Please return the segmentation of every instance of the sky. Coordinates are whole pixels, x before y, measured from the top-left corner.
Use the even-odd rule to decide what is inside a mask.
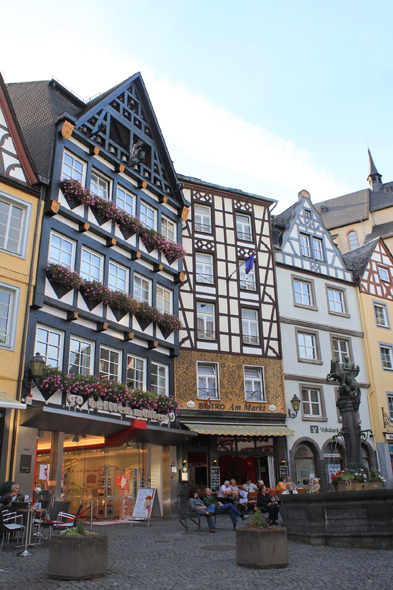
[[[384,183],[393,179],[389,129],[392,125],[391,95],[393,90],[392,63],[392,36],[388,27],[393,18],[393,3],[388,1],[340,0],[282,0],[278,3],[264,0],[237,1],[229,0],[144,0],[70,0],[66,2],[13,0],[0,0],[2,31],[0,70],[6,82],[57,79],[85,100],[108,89],[138,71],[142,74],[177,173],[258,194],[278,200],[277,213],[293,203],[301,189],[309,190],[314,203],[366,188],[368,172],[367,141]]]

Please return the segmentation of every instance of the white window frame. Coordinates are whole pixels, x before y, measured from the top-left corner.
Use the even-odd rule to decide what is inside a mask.
[[[63,364],[64,340],[64,332],[57,330],[43,324],[36,324],[35,342],[34,351],[39,352],[44,359],[46,364],[51,364],[48,361],[48,357],[47,352],[49,345],[58,348],[54,345],[49,343],[50,335],[54,334],[59,337],[58,357],[57,362],[58,363],[55,368],[62,370]],[[38,342],[38,330],[46,331],[48,335],[47,342]],[[43,349],[45,348],[46,352]]]
[[[349,339],[335,335],[331,335],[332,349],[332,356],[337,359],[339,363],[344,363],[344,357],[347,356],[351,359],[351,344]],[[342,350],[341,343],[345,343],[346,351]],[[335,346],[335,340],[338,344],[338,347]],[[339,358],[335,355],[337,354]]]
[[[50,263],[59,264],[68,268],[73,271],[75,267],[75,260],[76,242],[70,238],[66,237],[60,233],[52,230],[50,233],[49,247],[48,252],[48,262]],[[60,259],[51,258],[52,237],[55,237],[61,240],[60,251]],[[68,242],[71,246],[71,263],[69,266],[63,261],[62,261],[61,257],[63,250],[63,242]]]
[[[243,344],[252,345],[260,345],[260,339],[259,330],[260,332],[259,323],[259,314],[257,309],[251,308],[242,307],[241,310],[242,337]],[[250,311],[256,313],[256,319],[248,318],[243,318],[243,311]],[[257,327],[257,336],[251,334],[252,330],[249,329],[252,325]]]
[[[1,282],[0,282],[0,290],[8,292],[10,295],[9,309],[10,313],[7,319],[7,329],[5,333],[6,337],[4,344],[0,342],[0,349],[8,350],[13,351],[15,347],[15,342],[18,314],[20,294],[20,288]]]
[[[318,333],[300,329],[295,329],[296,341],[298,357],[298,362],[304,362],[318,364],[323,364],[320,356],[320,349]],[[313,351],[313,356],[311,357],[307,356],[309,351]],[[306,340],[311,337],[311,343]],[[302,355],[302,348],[305,354],[306,355]]]
[[[393,392],[387,392],[387,405],[390,418],[391,422],[393,422]]]
[[[314,259],[321,261],[325,260],[324,259],[323,248],[323,240],[320,238],[314,236],[312,239],[313,255]]]
[[[72,372],[71,371],[71,355],[72,353],[71,348],[71,344],[72,340],[79,342],[79,343],[89,345],[91,349],[89,368],[88,367],[89,372],[87,376],[94,374],[94,364],[95,346],[94,342],[88,340],[75,335],[71,334],[70,339],[70,343],[68,361],[68,373]],[[72,374],[80,375],[83,373],[80,372]],[[82,354],[80,351],[78,354]]]
[[[164,395],[169,397],[169,366],[152,360],[151,363],[150,373],[151,375],[151,388],[152,392],[158,395]],[[158,383],[156,387],[152,382],[153,372],[153,364],[160,369],[164,369],[165,373],[165,386],[163,389]],[[158,380],[160,376],[159,373],[156,373],[157,379]]]
[[[214,284],[213,261],[213,257],[211,254],[207,254],[200,252],[196,252],[195,261],[196,282],[204,284],[212,285]],[[210,262],[198,261],[198,257],[202,256],[210,259]],[[198,272],[198,265],[203,270]]]
[[[110,259],[108,266],[108,288],[115,291],[119,291],[128,295],[129,291],[129,269],[126,267]],[[125,280],[126,286],[125,284],[125,289],[119,287],[118,282],[119,284],[118,271],[120,269],[125,272],[126,276]],[[112,277],[116,277],[116,285],[114,288],[110,283]],[[111,273],[111,266],[116,268],[116,274]]]
[[[196,233],[212,233],[212,213],[210,205],[194,204],[194,228]]]
[[[243,290],[256,291],[256,284],[255,265],[247,275],[245,265],[244,263],[243,266],[239,269],[239,273],[240,289]]]
[[[177,241],[176,230],[176,223],[167,217],[163,215],[161,217],[161,234],[167,239],[172,242],[176,242]],[[170,229],[170,226],[173,226],[173,230]]]
[[[384,328],[386,329],[390,329],[390,323],[389,319],[388,310],[386,304],[381,302],[373,301],[374,315],[377,328],[378,327]],[[382,310],[382,314],[384,322],[385,323],[379,323],[378,321],[377,312],[377,308]]]
[[[4,252],[12,256],[14,256],[25,259],[26,255],[27,243],[28,239],[31,213],[31,204],[15,197],[1,192],[0,195],[0,200],[10,206],[22,209],[22,213],[19,233],[18,248],[15,252],[5,247],[0,248],[0,252]],[[11,217],[9,214],[6,226],[6,235],[9,235],[9,224]]]
[[[237,240],[242,241],[249,242],[253,240],[252,224],[252,220],[250,215],[236,213],[236,230]],[[248,229],[248,231],[244,231]]]
[[[83,245],[81,249],[80,268],[80,276],[85,279],[89,281],[94,281],[103,282],[103,256],[100,254],[91,249],[84,246]],[[82,270],[83,256],[83,252],[87,252],[88,253],[92,256],[96,256],[98,257],[100,261],[99,272],[99,278],[93,277],[92,277],[90,273],[88,277],[84,275],[84,271]],[[91,261],[90,263],[90,268],[91,266]]]
[[[100,379],[106,379],[113,380],[120,383],[122,380],[122,353],[120,350],[101,344],[99,352],[99,373]],[[116,375],[110,373],[110,366],[111,362],[110,358],[113,353],[118,355],[118,364],[117,362],[118,370],[116,376],[102,377],[101,364],[102,361],[108,364],[108,375]],[[109,360],[102,359],[102,350],[104,349],[110,353]]]
[[[292,282],[293,286],[294,305],[303,307],[310,308],[314,306],[313,297],[313,292],[312,283],[308,281],[304,281],[298,278],[293,278]],[[306,294],[304,292],[303,286],[306,286],[308,293]],[[307,296],[309,299],[309,303],[305,302],[304,297]],[[296,301],[296,295],[300,296],[301,301]],[[296,283],[299,284],[300,290],[296,290]]]
[[[78,157],[71,152],[65,149],[63,152],[62,164],[61,179],[73,179],[78,180],[84,187],[86,172],[86,163]],[[72,171],[71,176],[65,175],[64,171],[65,159],[65,155],[67,155],[75,161],[82,165],[81,179],[77,178],[74,178],[73,174],[75,167],[73,162],[72,166]]]
[[[308,234],[300,233],[299,237],[300,245],[300,249],[301,255],[307,257],[307,258],[311,258],[311,251],[310,238]]]
[[[129,361],[131,358],[136,360],[138,361],[142,361],[143,367],[142,372],[143,370],[143,379],[142,386],[140,387],[135,387],[135,389],[139,389],[146,390],[146,373],[147,359],[130,353],[127,354],[126,376],[126,383],[129,388],[128,381],[128,371],[133,369],[134,373],[138,370],[136,368],[132,369],[129,369],[128,364],[129,366]],[[135,379],[134,378],[134,383],[136,383]],[[138,383],[142,383],[139,380]]]
[[[379,343],[382,368],[382,369],[388,371],[393,371],[393,348],[392,344],[386,343]],[[390,366],[384,366],[384,354],[382,350],[383,349],[388,351],[388,353],[387,357],[390,362]]]
[[[141,201],[140,204],[140,213],[139,217],[141,224],[145,227],[149,229],[156,229],[157,221],[157,210],[150,205],[143,201]],[[154,215],[153,216],[152,225],[148,223],[149,219],[151,219],[151,216],[149,216],[149,213]],[[146,207],[146,213],[142,213],[142,207]],[[146,220],[147,221],[143,221],[143,217],[141,216],[144,216]]]
[[[328,312],[329,314],[343,316],[348,316],[347,308],[346,295],[345,291],[342,289],[338,289],[330,285],[326,285]],[[336,298],[336,293],[340,293],[340,302],[342,307],[342,311],[337,310],[337,306],[338,302]],[[332,299],[329,292],[332,292],[334,295]],[[334,309],[331,308],[331,303],[333,307],[334,305]]]
[[[386,267],[379,265],[378,266],[378,272],[380,280],[384,282],[391,282],[390,278],[389,269]],[[385,272],[386,274],[386,278],[382,278],[384,277],[382,276]],[[382,270],[382,273],[381,272]]]
[[[134,273],[133,282],[133,298],[140,302],[145,302],[151,305],[152,297],[152,281],[142,276],[137,273]],[[143,286],[144,281],[148,286],[148,299],[143,299],[145,298],[139,297],[136,293],[136,282],[139,282],[140,280],[141,284],[139,288],[143,291],[147,289]]]
[[[215,305],[213,302],[203,301],[196,301],[197,319],[197,323],[196,327],[197,331],[197,338],[205,340],[216,340],[216,331],[215,326],[216,322],[215,309]],[[197,308],[201,305],[208,305],[212,307],[212,312],[206,312]],[[207,327],[209,324],[210,320],[213,326],[213,330],[208,330]],[[203,329],[201,329],[197,326],[199,321],[203,322]]]
[[[90,192],[98,197],[102,198],[106,200],[110,200],[111,192],[111,182],[95,169],[94,168],[91,173],[90,182]],[[98,192],[94,192],[92,187],[93,179],[93,175],[97,180],[96,184],[98,185]],[[105,196],[103,196],[99,193],[101,188],[100,183],[104,183],[106,187]]]
[[[199,360],[197,363],[197,395],[198,399],[206,400],[208,393],[211,400],[220,400],[219,383],[219,367],[218,363],[200,362]],[[205,377],[206,383],[207,386],[209,378],[212,378],[210,373],[203,373],[200,369],[201,367],[205,367],[207,366],[215,368],[213,374],[215,383],[215,387],[212,389],[208,387],[199,388],[199,377]],[[206,393],[200,393],[204,391]]]
[[[245,400],[248,403],[266,403],[265,387],[264,376],[264,371],[263,367],[259,366],[249,365],[243,365],[244,378]],[[254,383],[259,381],[261,385],[261,389],[260,391],[261,395],[260,399],[256,398],[255,395],[256,390],[254,384]],[[258,378],[254,377],[247,377],[246,373],[248,369],[260,372],[260,375]],[[252,381],[252,390],[247,390],[246,381]]]
[[[134,194],[127,190],[123,187],[118,185],[116,192],[116,206],[124,211],[131,216],[135,216],[135,208],[136,198]],[[119,191],[123,192],[125,197],[119,195]]]
[[[156,308],[162,313],[167,313],[172,314],[173,312],[173,292],[172,290],[167,288],[162,285],[157,283],[156,286]],[[160,289],[165,293],[169,294],[169,309],[167,309],[161,304],[161,300],[165,302],[165,300],[162,296],[158,294],[158,293],[159,288]]]
[[[301,386],[301,399],[302,413],[302,417],[308,419],[320,419],[324,417],[323,411],[322,394],[321,389],[314,387],[309,387]],[[316,402],[311,400],[311,392],[313,391],[317,392],[318,396],[318,401]],[[318,404],[319,413],[315,415],[312,411],[313,404]],[[310,412],[308,414],[305,410],[305,404],[309,404],[310,408]],[[305,396],[302,394],[306,391],[308,395],[308,399],[304,399]]]

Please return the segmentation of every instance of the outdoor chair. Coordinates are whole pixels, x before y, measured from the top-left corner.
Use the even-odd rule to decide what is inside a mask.
[[[53,524],[53,528],[57,530],[63,530],[68,528],[72,528],[76,526],[78,518],[77,518],[82,510],[83,505],[82,502],[79,506],[77,511],[75,515],[64,512],[58,512],[58,524],[54,525]],[[75,519],[70,521],[70,518]]]
[[[59,522],[59,513],[68,513],[70,506],[71,502],[67,501],[53,501],[52,507],[50,512],[51,513],[47,515],[47,519],[56,523],[53,525],[41,520],[37,517],[34,522],[34,525],[39,524],[39,536],[42,528],[49,528],[49,540],[50,540],[52,528],[55,528]]]
[[[0,533],[2,541],[1,544],[0,551],[2,551],[5,537],[9,537],[7,542],[9,543],[11,534],[16,535],[18,541],[19,537],[19,534],[25,532],[25,527],[22,523],[22,515],[18,515],[10,513],[4,516],[2,511],[0,511]]]
[[[188,506],[183,503],[179,500],[175,503],[178,510],[179,517],[179,521],[188,533],[188,526],[187,521],[191,520],[192,522],[198,526],[198,529],[200,529],[200,515],[194,511],[194,512],[190,510]]]

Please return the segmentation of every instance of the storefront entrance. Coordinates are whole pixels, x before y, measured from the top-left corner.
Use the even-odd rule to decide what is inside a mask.
[[[221,485],[226,480],[235,479],[238,485],[243,485],[249,477],[254,484],[259,480],[263,481],[267,487],[274,487],[275,483],[274,462],[274,442],[272,437],[229,437],[218,437],[218,463],[220,470],[220,477]]]

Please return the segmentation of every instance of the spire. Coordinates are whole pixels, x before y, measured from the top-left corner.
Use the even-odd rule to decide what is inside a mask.
[[[373,185],[376,184],[382,184],[381,179],[382,179],[382,175],[378,172],[375,165],[369,148],[368,147],[369,169],[369,174],[367,179],[369,183],[371,189],[373,189]]]

